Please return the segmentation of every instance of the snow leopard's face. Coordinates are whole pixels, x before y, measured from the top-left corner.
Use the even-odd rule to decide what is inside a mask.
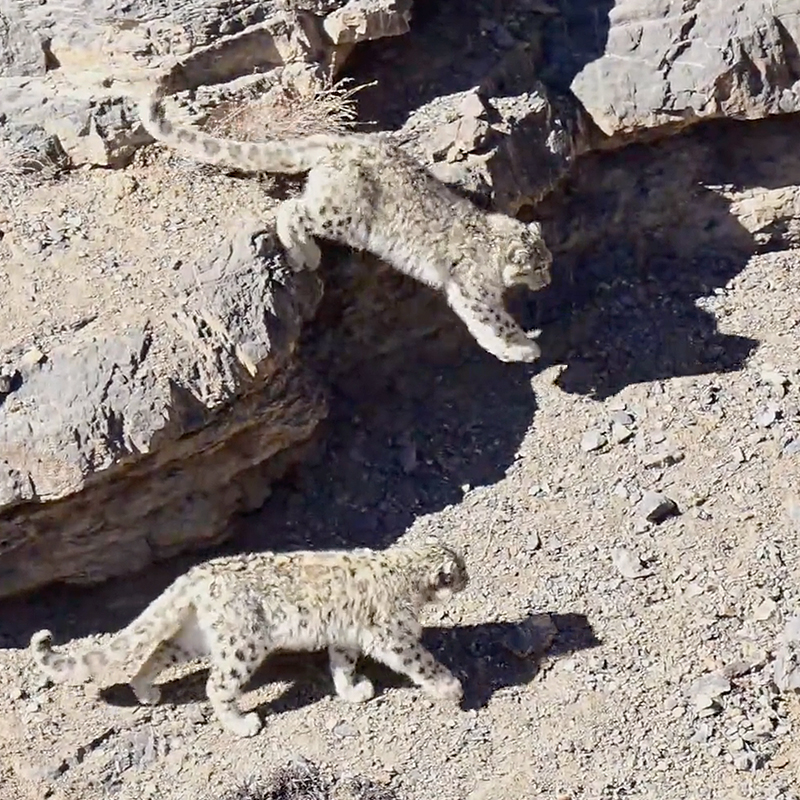
[[[523,223],[513,220],[512,224],[514,229],[506,247],[502,269],[503,284],[507,287],[522,284],[535,291],[550,285],[551,277],[552,255],[544,242],[541,225],[537,222]]]
[[[426,560],[430,568],[425,579],[428,596],[434,601],[441,602],[446,600],[466,587],[469,581],[469,577],[463,556],[458,552],[440,543],[431,541],[428,545],[428,552]]]

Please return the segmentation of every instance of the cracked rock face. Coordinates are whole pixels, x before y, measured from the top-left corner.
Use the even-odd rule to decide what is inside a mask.
[[[587,3],[595,19],[590,27],[587,12],[585,40],[599,52],[577,70],[568,85],[601,130],[608,136],[628,135],[657,127],[682,127],[704,118],[721,117],[753,119],[800,110],[800,64],[796,43],[800,34],[800,6],[794,1],[747,0],[735,7],[716,0],[659,3],[623,0],[616,2]]]
[[[319,282],[313,275],[292,275],[269,232],[247,227],[203,261],[186,266],[186,289],[137,325],[87,334],[43,351],[29,351],[16,357],[7,391],[0,398],[0,597],[57,580],[92,582],[134,570],[189,545],[208,545],[227,536],[232,515],[260,506],[269,491],[269,480],[279,475],[327,412],[323,387],[291,357],[304,321],[312,315],[321,296]]]

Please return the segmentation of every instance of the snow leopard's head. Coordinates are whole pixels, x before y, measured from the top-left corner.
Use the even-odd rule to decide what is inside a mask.
[[[463,555],[454,549],[445,545],[436,539],[427,539],[420,549],[425,562],[424,585],[424,591],[428,600],[439,602],[447,600],[453,595],[465,589],[469,581],[468,573]]]
[[[552,255],[545,242],[541,225],[537,222],[525,223],[504,215],[495,215],[495,225],[499,234],[497,243],[501,250],[499,256],[501,260],[502,280],[505,287],[509,287],[522,284],[535,291],[550,285],[551,277]]]

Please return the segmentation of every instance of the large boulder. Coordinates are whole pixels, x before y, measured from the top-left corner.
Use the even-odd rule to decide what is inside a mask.
[[[466,16],[457,0],[446,0],[420,12],[406,38],[372,44],[353,62],[358,80],[377,79],[377,86],[361,95],[365,115],[399,131],[400,138],[420,144],[414,151],[440,176],[510,212],[535,203],[560,183],[578,157],[591,150],[612,148],[671,135],[695,123],[714,118],[753,120],[800,110],[800,67],[796,42],[800,34],[800,0],[747,0],[737,5],[710,0],[687,3],[644,0],[588,0],[584,2],[531,0],[502,15],[489,3],[480,3]]]
[[[0,597],[58,580],[92,582],[135,570],[188,546],[207,546],[228,536],[231,516],[260,506],[269,492],[269,484],[296,458],[327,410],[323,386],[292,356],[304,323],[312,316],[321,297],[319,279],[308,273],[295,275],[287,268],[271,231],[250,225],[244,227],[207,258],[187,263],[177,278],[175,293],[138,322],[125,323],[112,316],[88,321],[80,329],[62,332],[46,350],[4,351],[0,403]]]
[[[575,62],[569,88],[600,129],[608,136],[624,139],[647,130],[681,128],[704,119],[719,117],[753,119],[800,110],[800,61],[796,44],[800,38],[800,4],[795,0],[748,0],[735,4],[714,0],[656,2],[652,0],[601,1],[581,4],[583,24],[574,35],[562,36],[562,48],[571,47],[573,53],[585,53],[585,63]],[[557,75],[566,83],[569,71]]]

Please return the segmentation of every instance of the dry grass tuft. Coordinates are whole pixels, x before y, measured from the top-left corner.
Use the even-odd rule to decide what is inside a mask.
[[[319,769],[309,762],[298,761],[276,772],[269,781],[264,782],[255,780],[249,781],[236,788],[223,800],[328,800],[330,787],[328,782],[321,774]]]
[[[268,780],[254,779],[241,784],[226,794],[222,800],[331,800],[335,797],[350,800],[397,800],[396,795],[364,778],[357,778],[342,782],[325,773],[315,764],[303,758],[297,758],[283,768],[276,771]]]
[[[0,140],[0,192],[7,193],[19,191],[32,185],[42,178],[53,178],[58,170],[58,165],[48,156],[33,148],[28,147],[5,140]]]
[[[323,133],[332,134],[342,134],[352,131],[358,122],[356,94],[371,84],[352,86],[350,78],[335,82],[329,77],[306,82],[302,85],[276,85],[264,94],[254,90],[244,102],[229,110],[225,110],[208,125],[214,135],[246,141],[281,140]]]

